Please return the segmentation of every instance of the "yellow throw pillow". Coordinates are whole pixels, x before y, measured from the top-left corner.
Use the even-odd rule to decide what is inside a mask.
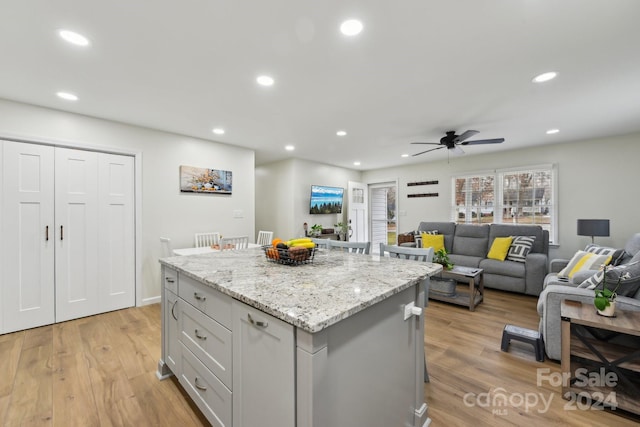
[[[441,249],[444,249],[444,235],[440,234],[441,235],[432,235],[422,232],[421,235],[422,247],[425,248],[433,247],[435,253],[436,252]]]
[[[494,240],[487,256],[487,258],[502,261],[504,261],[506,257],[512,242],[512,237],[498,237],[494,239]]]
[[[609,264],[612,258],[612,255],[599,255],[594,253],[582,251],[578,251],[574,255],[565,268],[558,273],[558,277],[568,278],[571,279],[575,273],[585,270],[598,270],[603,266]]]

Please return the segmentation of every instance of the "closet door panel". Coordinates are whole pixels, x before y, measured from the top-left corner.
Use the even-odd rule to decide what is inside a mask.
[[[118,155],[100,154],[98,159],[99,165],[99,267],[99,298],[101,311],[110,311],[135,305],[135,263],[134,198],[134,165],[132,157]]]
[[[4,333],[54,323],[54,221],[54,151],[52,147],[6,141],[0,141],[2,149],[2,237],[1,241],[2,265],[2,288],[0,294],[0,307],[2,311],[2,323],[0,331]]]
[[[72,149],[56,148],[55,173],[56,198],[55,202],[56,232],[56,321],[58,322],[91,315],[99,312],[98,279],[98,153]]]

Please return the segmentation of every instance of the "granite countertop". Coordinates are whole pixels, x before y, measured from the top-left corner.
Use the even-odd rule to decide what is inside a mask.
[[[160,263],[176,269],[181,273],[234,298],[311,333],[315,333],[405,289],[440,271],[441,265],[370,255],[347,254],[341,251],[318,249],[311,263],[293,266],[279,264],[268,260],[261,248],[188,256],[181,256],[160,259]]]

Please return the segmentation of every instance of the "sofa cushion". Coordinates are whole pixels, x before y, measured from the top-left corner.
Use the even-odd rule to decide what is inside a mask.
[[[504,261],[506,258],[510,247],[512,243],[512,237],[499,237],[494,240],[488,253],[487,258],[500,261]]]
[[[450,261],[454,266],[456,265],[475,268],[478,268],[480,263],[485,257],[480,257],[465,255],[450,253],[452,254],[448,254]]]
[[[578,287],[590,289],[602,289],[604,278],[606,278],[607,289],[614,290],[619,279],[620,283],[616,290],[616,294],[623,296],[627,296],[634,297],[640,288],[640,261],[635,262],[607,269],[606,274],[603,269],[599,271],[591,277],[580,284]]]
[[[483,269],[485,274],[493,274],[524,279],[526,272],[524,263],[509,261],[500,261],[489,259],[485,259],[480,262],[479,267]]]
[[[492,224],[490,230],[489,241],[492,242],[495,237],[518,236],[534,236],[535,240],[530,252],[548,254],[548,232],[542,229],[542,227],[537,225],[523,225],[501,224]]]
[[[593,253],[582,251],[578,251],[569,262],[567,266],[558,273],[558,277],[565,277],[572,278],[575,273],[582,270],[597,270],[603,265],[607,265],[611,260],[611,255],[598,255]]]
[[[514,236],[507,255],[507,259],[511,261],[519,262],[524,263],[527,255],[531,250],[535,241],[535,236]]]
[[[418,232],[425,232],[434,230],[438,230],[438,233],[444,235],[444,243],[447,254],[452,252],[455,229],[456,229],[456,224],[452,222],[421,222],[418,227]]]
[[[481,225],[463,224],[457,224],[455,231],[455,236],[453,243],[452,253],[476,257],[485,258],[489,248],[489,226],[485,224]]]
[[[430,234],[423,232],[421,234],[422,247],[425,248],[433,247],[435,253],[440,250],[444,248],[444,235],[435,234]]]
[[[585,247],[585,251],[593,253],[600,255],[609,255],[613,258],[609,264],[615,266],[619,265],[623,258],[625,254],[625,249],[617,249],[598,245],[594,244],[589,244]]]

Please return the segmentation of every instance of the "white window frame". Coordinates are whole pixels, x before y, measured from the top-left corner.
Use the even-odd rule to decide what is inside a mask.
[[[556,164],[541,164],[526,166],[488,170],[452,176],[452,180],[451,220],[458,223],[458,207],[456,204],[456,180],[492,176],[494,177],[493,223],[507,223],[502,216],[504,205],[504,176],[509,174],[530,172],[549,171],[551,174],[551,188],[552,194],[545,206],[549,208],[550,219],[549,230],[549,236],[550,244],[558,244],[558,205],[557,201],[558,191],[558,176]],[[465,215],[466,222],[473,223],[472,219],[472,215]],[[465,207],[467,210],[474,207],[466,204],[471,202],[466,200]]]

